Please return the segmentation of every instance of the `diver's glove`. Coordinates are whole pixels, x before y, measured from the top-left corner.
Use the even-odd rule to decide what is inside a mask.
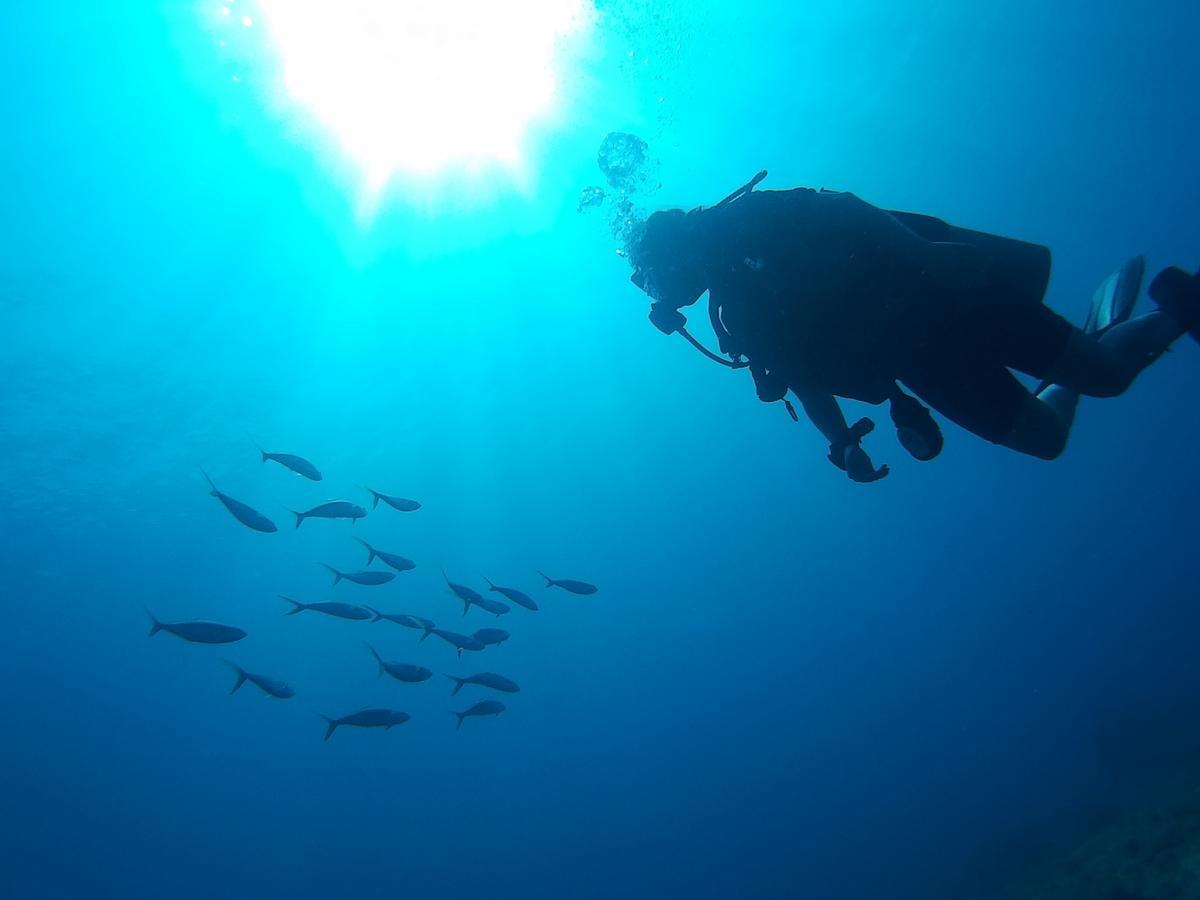
[[[880,480],[889,474],[889,467],[884,465],[876,469],[866,452],[861,447],[861,440],[875,428],[872,419],[864,417],[849,427],[840,440],[831,442],[828,457],[833,464],[847,473],[851,480],[860,483],[869,483]]]

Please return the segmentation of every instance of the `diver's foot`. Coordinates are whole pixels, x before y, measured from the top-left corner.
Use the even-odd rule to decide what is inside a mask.
[[[1177,266],[1162,270],[1153,280],[1149,289],[1149,294],[1162,310],[1173,318],[1198,341],[1200,341],[1200,274],[1190,274]]]
[[[912,457],[920,461],[930,461],[941,452],[944,442],[941,430],[927,408],[914,398],[897,391],[891,400],[890,415],[896,427],[899,441]]]

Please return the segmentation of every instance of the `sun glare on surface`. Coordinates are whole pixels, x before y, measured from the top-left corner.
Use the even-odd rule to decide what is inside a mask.
[[[569,75],[572,42],[592,26],[592,0],[429,0],[258,0],[252,4],[229,1],[219,15],[256,33],[276,59],[282,93],[328,131],[338,146],[361,170],[367,189],[378,193],[396,174],[431,175],[447,169],[484,167],[499,164],[519,169],[526,135],[530,125],[553,114],[562,81]]]

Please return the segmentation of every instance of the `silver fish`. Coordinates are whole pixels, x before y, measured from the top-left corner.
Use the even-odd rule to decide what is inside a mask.
[[[277,531],[277,527],[271,520],[248,505],[225,494],[218,489],[205,471],[201,469],[211,488],[210,495],[218,499],[231,515],[238,521],[246,527],[262,533],[272,533]]]
[[[329,601],[310,603],[302,603],[286,596],[280,595],[280,598],[293,605],[294,609],[288,610],[287,615],[294,615],[307,610],[323,613],[335,617],[359,621],[371,619],[372,615],[368,610],[360,606],[341,602]]]
[[[595,594],[599,589],[595,586],[586,582],[570,579],[553,579],[541,572],[538,573],[547,581],[546,588],[559,587],[571,593],[579,595],[588,595]]]
[[[414,569],[416,564],[411,560],[399,555],[377,549],[364,540],[358,537],[354,538],[368,550],[368,566],[377,558],[396,571],[402,572]]]
[[[482,609],[497,616],[504,615],[510,611],[510,607],[499,601],[486,597],[481,597],[474,603]],[[464,608],[464,615],[468,611]]]
[[[471,605],[475,605],[498,616],[508,612],[509,608],[504,603],[486,598],[470,587],[450,581],[443,568],[442,574],[449,588],[464,604],[463,616],[468,613]]]
[[[395,579],[395,573],[382,571],[372,570],[357,572],[342,572],[324,563],[320,564],[333,574],[335,586],[339,581],[345,580],[359,585],[374,586],[385,584]]]
[[[367,643],[367,647],[378,663],[380,675],[385,672],[396,680],[407,683],[418,683],[428,680],[432,674],[431,670],[417,665],[385,661],[372,645]]]
[[[511,637],[510,633],[502,629],[490,628],[484,628],[476,631],[470,636],[485,646],[498,646]]]
[[[390,496],[369,488],[365,488],[373,496],[373,502],[372,509],[376,508],[381,500],[389,506],[401,512],[411,512],[421,509],[421,504],[417,501],[404,498]]]
[[[361,506],[345,500],[330,500],[303,512],[292,511],[296,519],[297,530],[306,518],[314,518],[337,519],[343,518],[355,520],[365,517],[367,513]]]
[[[493,700],[488,700],[479,702],[462,712],[451,711],[457,718],[456,730],[460,728],[463,721],[466,717],[485,716],[490,715],[497,716],[504,712],[506,708],[504,704]]]
[[[146,610],[151,623],[148,635],[152,637],[160,631],[164,631],[187,641],[195,643],[218,644],[234,643],[248,636],[245,631],[236,627],[208,621],[192,621],[169,623],[159,622],[150,611]]]
[[[489,672],[483,672],[463,678],[449,674],[445,675],[456,683],[451,695],[456,695],[466,685],[475,685],[509,693],[519,692],[520,688],[517,683],[503,676]]]
[[[457,583],[450,582],[444,568],[441,571],[449,589],[461,600],[468,606],[473,603],[478,603],[482,598],[480,594],[471,588]]]
[[[311,462],[299,456],[287,453],[265,451],[252,436],[247,435],[261,454],[262,462],[273,461],[298,474],[316,483],[322,480],[322,474]]]
[[[321,715],[328,725],[324,738],[327,742],[338,726],[377,727],[389,729],[395,725],[404,724],[412,718],[407,712],[378,708],[369,708],[338,718]]]
[[[493,583],[485,577],[484,580],[488,583],[490,591],[499,593],[514,603],[533,611],[537,611],[538,607],[535,601],[526,594],[516,589],[497,585]]]
[[[289,685],[281,681],[259,674],[249,672],[227,659],[225,663],[233,669],[237,677],[236,681],[229,694],[235,693],[244,683],[248,681],[261,689],[265,694],[280,699],[287,699],[293,697],[295,692]]]
[[[480,651],[484,649],[484,645],[473,637],[464,635],[446,630],[437,628],[432,628],[427,631],[441,638],[455,647],[460,657],[463,650],[474,651]]]
[[[382,613],[370,607],[364,607],[374,615],[373,622],[385,620],[410,628],[424,631],[421,640],[423,640],[436,625],[433,621],[417,616],[405,614],[390,614]]]

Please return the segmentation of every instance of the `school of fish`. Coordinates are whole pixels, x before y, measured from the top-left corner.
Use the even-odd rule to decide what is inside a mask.
[[[370,624],[386,621],[420,632],[418,643],[433,635],[450,645],[461,660],[463,652],[476,653],[500,646],[511,637],[507,630],[495,627],[480,628],[468,635],[440,627],[432,620],[413,614],[382,612],[371,606],[338,601],[305,602],[280,594],[280,599],[290,606],[285,615],[308,613]],[[417,564],[405,556],[378,548],[357,535],[354,539],[367,551],[366,569],[346,572],[320,560],[317,564],[332,575],[333,586],[344,582],[364,588],[379,588],[392,582],[401,574],[415,569]],[[497,618],[510,612],[513,604],[533,613],[540,609],[535,599],[517,588],[497,584],[486,578],[486,594],[464,584],[451,581],[443,568],[440,572],[449,592],[463,604],[463,617],[474,607]],[[151,637],[162,631],[191,644],[234,644],[248,637],[247,631],[232,625],[204,620],[161,621],[148,609]],[[324,737],[328,741],[340,726],[387,730],[410,721],[410,714],[402,710],[368,707],[339,716],[319,715],[326,725]],[[264,535],[280,531],[272,520],[248,504],[221,491],[202,468],[212,496],[241,526]],[[431,681],[432,669],[404,660],[387,659],[369,640],[362,642],[381,674],[409,686]],[[249,682],[270,698],[285,700],[297,695],[289,683],[274,676],[252,671],[229,659],[223,660],[236,676],[230,695]],[[291,510],[297,530],[308,519],[345,519],[354,522],[369,515],[364,507],[345,498],[324,501],[306,510]],[[509,694],[521,692],[518,683],[504,675],[486,671],[464,676],[445,674],[453,682],[452,697],[468,686]],[[250,436],[264,464],[272,462],[309,481],[322,482],[323,474],[312,462],[297,454],[266,451]],[[505,703],[487,698],[460,710],[450,710],[459,730],[467,718],[497,717],[506,711]],[[372,499],[371,512],[379,510],[380,504],[404,514],[421,510],[421,502],[364,487]],[[539,571],[546,586],[584,597],[597,593],[597,586],[577,579],[551,577]],[[377,560],[385,568],[370,568]]]

